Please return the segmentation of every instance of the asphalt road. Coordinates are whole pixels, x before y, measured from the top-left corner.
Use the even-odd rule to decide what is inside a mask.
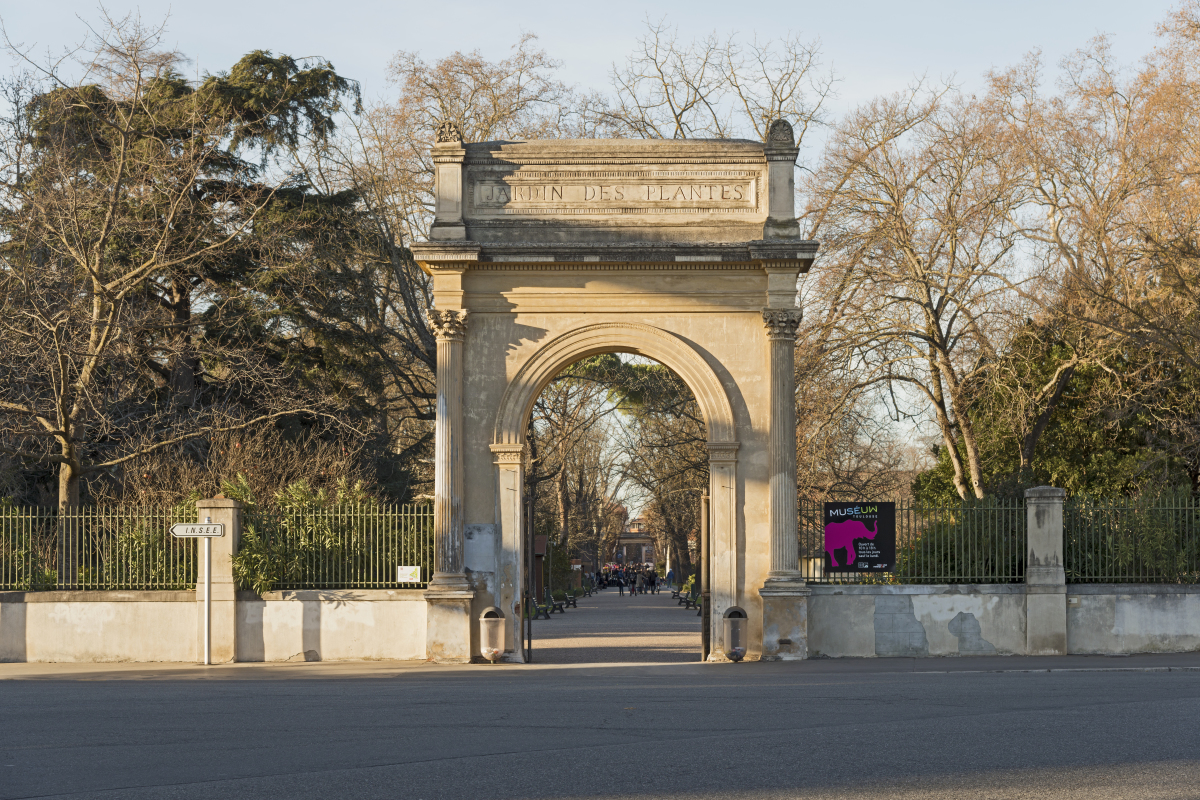
[[[404,798],[909,798],[1200,798],[1200,658],[1191,656],[1037,659],[883,659],[775,664],[641,663],[439,667],[390,663],[193,666],[0,665],[0,798]]]

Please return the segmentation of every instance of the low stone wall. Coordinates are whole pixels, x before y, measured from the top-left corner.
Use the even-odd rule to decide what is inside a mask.
[[[960,656],[1002,654],[1027,655],[1027,592],[1025,584],[986,584],[982,585],[900,585],[814,586],[809,601],[809,655],[816,657]],[[1182,652],[1200,650],[1200,586],[1117,584],[1070,585],[1058,601],[1066,604],[1067,653],[1074,654],[1118,654],[1156,652]]]
[[[398,659],[409,660],[424,659],[426,652],[426,604],[422,590],[308,590],[273,592],[261,597],[249,592],[238,592],[237,627],[237,661],[290,661]]]
[[[1200,586],[1187,585],[1125,584],[1075,584],[1067,586],[1067,635],[1069,652],[1083,654],[1106,653],[1178,652],[1200,650]]]
[[[0,662],[194,662],[200,660],[199,627],[203,608],[194,591],[59,591],[53,592],[0,592]],[[426,607],[421,590],[340,590],[326,591],[273,592],[261,597],[249,592],[238,592],[236,650],[238,661],[425,659]]]
[[[52,591],[48,592],[0,592],[0,662],[151,662],[166,661],[189,662],[197,660],[197,605],[195,592],[186,591]]]
[[[862,657],[1022,654],[1026,651],[1025,590],[1024,584],[989,584],[985,585],[897,585],[813,586],[809,600],[808,641],[810,657]]]

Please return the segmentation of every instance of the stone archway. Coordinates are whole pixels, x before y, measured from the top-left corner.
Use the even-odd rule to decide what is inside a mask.
[[[429,242],[412,245],[419,264],[432,276],[436,311],[430,313],[438,338],[435,506],[435,572],[427,593],[427,654],[434,661],[463,662],[478,654],[474,616],[494,604],[515,620],[523,567],[522,502],[525,425],[535,398],[560,370],[581,358],[605,352],[628,352],[652,358],[675,371],[691,387],[704,414],[710,443],[713,620],[730,604],[751,611],[751,658],[804,658],[808,593],[798,573],[795,486],[794,352],[797,277],[815,257],[816,243],[802,240],[794,217],[792,173],[797,151],[790,127],[780,120],[766,141],[553,141],[462,143],[452,126],[444,126],[432,154],[437,171],[436,219]],[[516,626],[510,625],[511,659],[521,659]]]
[[[628,353],[653,359],[674,371],[689,386],[701,409],[708,434],[709,467],[713,520],[710,530],[713,546],[713,617],[718,620],[725,609],[736,604],[740,567],[736,505],[738,493],[725,490],[738,488],[736,422],[725,387],[711,365],[693,345],[669,331],[641,323],[613,321],[586,325],[569,331],[549,341],[526,360],[508,384],[500,404],[490,450],[494,453],[501,508],[495,593],[500,607],[518,614],[526,560],[521,489],[524,485],[525,434],[533,405],[545,387],[565,368],[589,356],[615,352]],[[520,651],[518,628],[509,625],[508,632],[515,653]]]

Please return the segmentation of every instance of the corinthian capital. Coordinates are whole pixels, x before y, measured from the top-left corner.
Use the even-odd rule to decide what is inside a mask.
[[[769,339],[788,339],[794,341],[798,327],[802,319],[802,312],[798,309],[767,309],[762,312]]]
[[[432,310],[428,313],[436,336],[440,339],[456,340],[460,341],[464,338],[468,312],[464,310],[460,311],[448,310],[444,311]]]

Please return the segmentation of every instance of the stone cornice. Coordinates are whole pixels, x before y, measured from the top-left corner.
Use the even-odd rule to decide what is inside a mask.
[[[416,260],[426,271],[449,270],[503,270],[514,269],[555,271],[588,269],[623,270],[640,269],[661,270],[788,269],[806,272],[818,250],[817,241],[797,240],[764,240],[735,243],[674,243],[652,242],[602,243],[527,243],[433,242],[415,243],[410,247]]]
[[[740,443],[727,441],[721,442],[715,442],[711,441],[706,443],[706,447],[709,453],[709,462],[736,462]]]
[[[494,463],[498,465],[520,465],[524,463],[526,448],[525,444],[493,444],[489,446],[492,453]]]

